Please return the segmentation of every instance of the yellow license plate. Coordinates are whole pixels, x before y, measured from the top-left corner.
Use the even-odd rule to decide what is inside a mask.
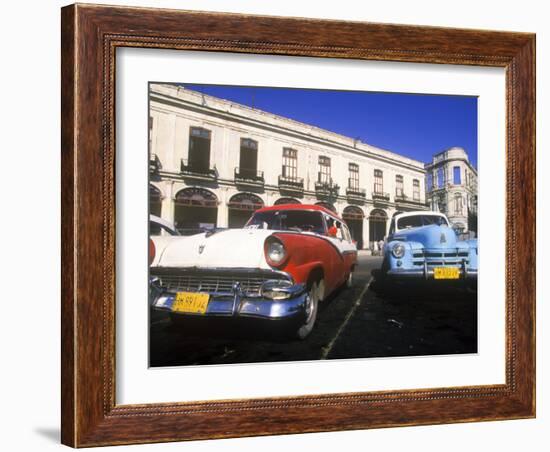
[[[204,314],[207,308],[209,300],[209,294],[200,293],[184,292],[177,292],[174,302],[172,306],[172,311],[182,313]]]
[[[459,279],[460,275],[459,270],[459,268],[453,267],[438,267],[434,268],[434,279]]]

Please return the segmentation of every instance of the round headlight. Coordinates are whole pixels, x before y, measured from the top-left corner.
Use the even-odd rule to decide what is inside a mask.
[[[280,266],[286,261],[287,257],[287,251],[282,241],[275,237],[271,236],[266,240],[265,245],[265,257],[268,264],[272,266]]]
[[[277,264],[281,262],[284,259],[285,255],[285,249],[283,244],[279,242],[271,242],[268,246],[268,256],[271,261]]]
[[[392,253],[395,258],[401,258],[404,256],[405,252],[405,246],[401,243],[396,243],[392,248]]]

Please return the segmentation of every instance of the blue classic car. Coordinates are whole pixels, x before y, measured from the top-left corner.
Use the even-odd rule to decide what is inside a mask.
[[[380,275],[385,279],[415,279],[456,280],[463,279],[477,283],[478,265],[478,250],[477,239],[463,241],[459,240],[454,230],[450,227],[449,222],[445,215],[437,212],[423,211],[414,211],[395,215],[391,221],[389,233],[384,245],[384,258]]]

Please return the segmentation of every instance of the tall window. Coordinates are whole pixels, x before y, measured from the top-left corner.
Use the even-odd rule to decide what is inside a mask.
[[[404,185],[403,176],[401,175],[396,175],[396,197],[398,197],[403,198],[404,194]]]
[[[455,207],[454,211],[455,215],[462,215],[463,213],[463,199],[461,195],[456,193],[454,201]]]
[[[190,131],[189,148],[188,165],[192,170],[200,172],[205,172],[209,171],[210,157],[211,131],[198,127],[191,127]]]
[[[433,176],[432,172],[429,172],[427,175],[427,191],[430,192],[433,190]]]
[[[437,204],[438,211],[442,213],[447,213],[447,204],[445,199],[445,195],[441,195],[438,199]]]
[[[443,168],[439,168],[437,172],[437,184],[438,188],[443,188],[445,181],[444,169]]]
[[[330,183],[331,175],[331,159],[325,156],[319,156],[319,182],[321,183],[328,184]]]
[[[383,191],[383,173],[381,170],[375,169],[374,172],[374,192],[377,193],[382,193]]]
[[[413,200],[418,201],[420,200],[420,183],[418,179],[413,179]]]
[[[283,178],[291,179],[293,180],[297,179],[297,150],[289,148],[283,148],[283,157],[282,174]]]
[[[358,191],[359,189],[359,167],[357,164],[353,163],[349,163],[349,188]]]
[[[239,171],[241,175],[245,177],[252,178],[256,177],[257,173],[257,161],[258,145],[257,141],[247,138],[241,138],[240,145],[240,156]]]
[[[457,185],[461,184],[461,173],[460,168],[459,166],[455,166],[454,168],[453,166],[453,182],[456,186]]]

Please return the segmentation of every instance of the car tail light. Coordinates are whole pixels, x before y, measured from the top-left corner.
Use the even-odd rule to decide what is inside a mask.
[[[278,238],[274,236],[269,236],[266,240],[264,244],[264,249],[265,257],[267,262],[270,266],[279,267],[283,265],[287,261],[288,257],[288,252],[283,242]]]
[[[156,251],[155,245],[153,241],[150,238],[149,240],[149,265],[151,265],[155,257]]]

